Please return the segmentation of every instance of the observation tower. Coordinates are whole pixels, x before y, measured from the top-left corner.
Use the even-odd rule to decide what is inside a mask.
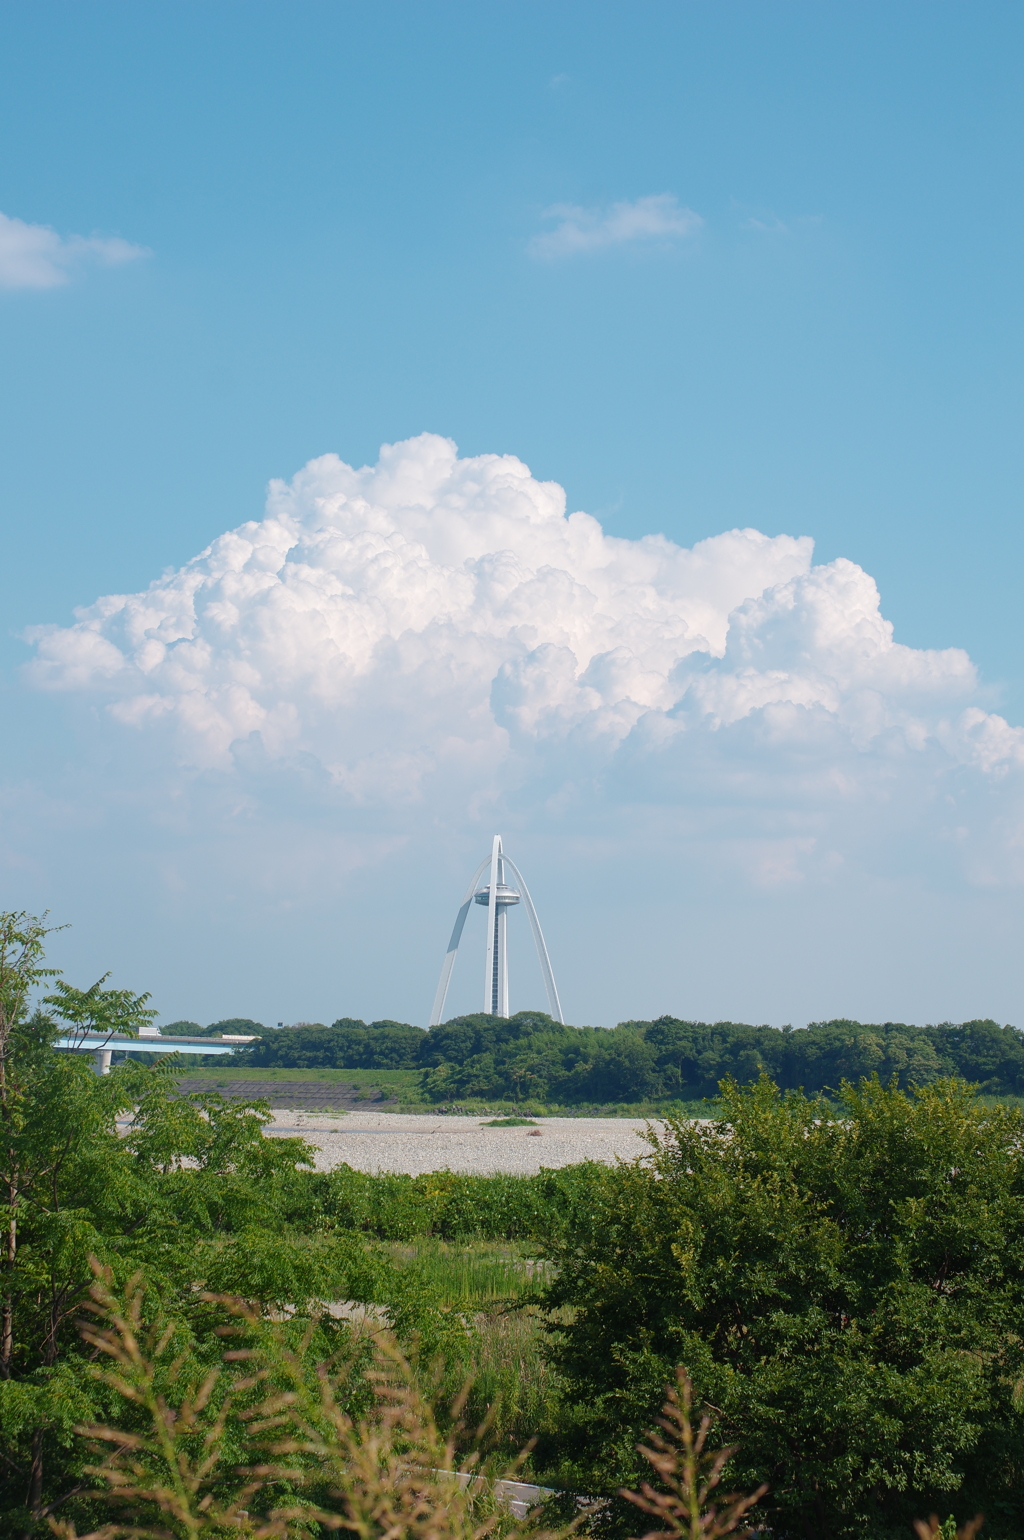
[[[441,973],[430,1021],[432,1027],[442,1021],[449,984],[468,912],[474,902],[488,910],[484,979],[484,1013],[509,1017],[508,988],[507,922],[508,911],[522,902],[528,915],[547,995],[550,1015],[560,1022],[564,1021],[548,953],[535,907],[519,870],[504,853],[500,835],[494,835],[490,856],[480,863],[470,883],[457,916]],[[489,879],[483,887],[476,886],[489,867]],[[505,879],[511,876],[515,887]]]

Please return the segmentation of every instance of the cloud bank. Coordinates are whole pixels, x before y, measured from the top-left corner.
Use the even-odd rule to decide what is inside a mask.
[[[566,514],[564,493],[508,454],[460,459],[452,441],[428,434],[383,448],[377,465],[355,469],[331,454],[312,461],[289,483],[272,483],[264,517],[227,532],[179,571],[158,579],[142,594],[104,596],[67,627],[36,628],[33,684],[100,703],[113,733],[157,743],[183,774],[241,780],[287,766],[311,766],[338,808],[362,809],[398,836],[425,818],[454,827],[515,812],[590,833],[624,817],[700,843],[709,862],[768,888],[832,877],[849,864],[914,867],[938,860],[968,883],[998,884],[1024,877],[1020,796],[1024,733],[983,707],[974,667],[963,650],[920,651],[895,641],[871,576],[845,558],[815,567],[811,539],[734,529],[685,549],[657,534],[634,540],[612,538],[585,512]]]
[[[81,263],[91,261],[107,266],[119,265],[150,254],[147,249],[116,237],[83,237],[75,235],[64,239],[49,226],[28,223],[0,212],[0,289],[48,289],[68,283],[71,272]]]
[[[533,237],[526,249],[535,258],[550,260],[627,244],[654,240],[669,241],[690,236],[703,225],[703,219],[692,210],[680,205],[674,194],[658,194],[615,203],[606,208],[586,208],[561,203],[545,210],[544,218],[558,220],[553,229]]]

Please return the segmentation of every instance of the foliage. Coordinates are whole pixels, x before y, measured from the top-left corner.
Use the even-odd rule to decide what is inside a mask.
[[[50,1017],[63,1023],[62,1031],[74,1041],[91,1033],[106,1036],[114,1034],[137,1038],[141,1028],[150,1024],[159,1012],[148,1006],[149,993],[138,995],[127,989],[102,989],[109,973],[85,990],[81,990],[58,978],[55,982],[53,993],[43,997],[42,1004],[49,1008]]]
[[[203,1337],[202,1313],[195,1294],[196,1279],[232,1289],[254,1290],[271,1302],[335,1293],[347,1263],[344,1241],[276,1238],[264,1228],[275,1221],[275,1193],[306,1153],[300,1141],[267,1141],[261,1132],[265,1115],[211,1098],[172,1099],[158,1077],[129,1065],[98,1078],[87,1061],[51,1052],[37,1040],[35,1056],[16,1060],[18,1097],[8,1102],[3,1130],[5,1183],[15,1196],[7,1211],[18,1243],[8,1251],[4,1282],[9,1328],[0,1397],[0,1527],[30,1529],[80,1484],[80,1455],[72,1435],[73,1424],[99,1411],[74,1322],[91,1283],[88,1255],[99,1256],[117,1278],[144,1263],[158,1288]]]
[[[1024,1530],[1024,1114],[983,1104],[965,1084],[936,1079],[908,1098],[898,1075],[926,1080],[955,1053],[990,1086],[1011,1075],[1018,1034],[990,1023],[886,1033],[839,1022],[758,1040],[780,1079],[809,1064],[822,1079],[882,1044],[895,1081],[843,1088],[833,1103],[779,1090],[765,1075],[748,1091],[727,1083],[715,1122],[672,1120],[647,1159],[614,1168],[590,1164],[529,1176],[369,1176],[347,1168],[317,1173],[303,1140],[265,1137],[267,1105],[177,1093],[170,1067],[126,1063],[100,1078],[87,1057],[54,1052],[55,1036],[135,1031],[153,1016],[146,996],[97,984],[79,991],[44,968],[45,917],[3,915],[0,934],[0,1533],[128,1534],[304,1536],[346,1526],[374,1540],[388,1526],[424,1539],[515,1526],[480,1494],[437,1485],[437,1464],[471,1461],[474,1438],[444,1408],[461,1389],[463,1414],[489,1418],[493,1461],[534,1428],[541,1436],[534,1458],[598,1500],[585,1517],[594,1531],[625,1534],[637,1505],[657,1515],[665,1535],[711,1540],[742,1520],[749,1500],[713,1499],[725,1455],[703,1458],[710,1437],[739,1445],[731,1464],[744,1488],[771,1485],[758,1510],[775,1538],[897,1534],[929,1506],[954,1515],[918,1528],[923,1540],[970,1540],[970,1514],[984,1505],[1000,1537]],[[490,1059],[520,1097],[529,1083],[590,1085],[592,1050],[630,1072],[686,1076],[694,1044],[715,1042],[738,1063],[755,1028],[706,1028],[664,1019],[593,1034],[526,1012],[508,1022],[466,1017],[415,1039],[424,1078],[446,1079],[447,1053]],[[639,1448],[678,1361],[687,1362],[709,1421],[693,1432],[685,1386],[656,1439]],[[347,1022],[336,1030],[386,1035],[416,1028]],[[100,1322],[82,1338],[76,1325],[91,1298]]]
[[[954,1515],[950,1516],[945,1523],[941,1524],[936,1514],[932,1514],[927,1522],[915,1519],[914,1528],[920,1540],[973,1540],[984,1523],[984,1516],[979,1514],[958,1528]]]
[[[194,1022],[182,1020],[162,1025],[160,1029],[162,1036],[219,1037],[224,1034],[235,1035],[264,1036],[270,1030],[260,1023],[247,1018],[231,1018],[214,1022],[204,1026]]]
[[[8,912],[0,914],[0,1221],[3,1237],[0,1295],[0,1436],[5,1464],[23,1476],[20,1506],[39,1516],[44,1509],[44,1472],[48,1442],[69,1443],[73,1420],[81,1408],[81,1386],[61,1356],[62,1341],[81,1292],[85,1245],[106,1230],[120,1199],[130,1208],[135,1194],[106,1185],[107,1157],[118,1150],[114,1128],[98,1129],[94,1109],[110,1092],[83,1093],[85,1066],[50,1047],[60,1029],[74,1040],[89,1032],[134,1034],[153,1017],[145,995],[103,988],[105,977],[86,990],[76,990],[43,965],[47,918]],[[28,1014],[32,991],[50,981],[49,1014]]]
[[[105,1459],[92,1462],[86,1472],[125,1518],[93,1531],[92,1540],[129,1535],[189,1539],[230,1534],[295,1537],[350,1528],[363,1535],[464,1536],[477,1540],[499,1528],[514,1528],[494,1503],[444,1476],[455,1465],[453,1437],[444,1438],[396,1341],[387,1334],[350,1334],[336,1353],[317,1362],[317,1320],[270,1326],[244,1300],[207,1300],[221,1306],[219,1331],[232,1345],[210,1366],[188,1360],[179,1349],[177,1324],[151,1299],[138,1275],[117,1291],[106,1271],[92,1292],[96,1325],[84,1329],[85,1340],[112,1363],[93,1372],[118,1402],[118,1424],[96,1423],[82,1430]],[[74,1524],[65,1520],[55,1531],[66,1540],[76,1537]]]
[[[263,1023],[247,1018],[230,1018],[217,1021],[202,1029],[204,1034],[215,1035],[227,1034],[232,1035],[248,1035],[263,1036],[276,1029],[266,1027]]]
[[[463,1361],[468,1387],[464,1418],[469,1429],[487,1421],[489,1442],[498,1454],[513,1459],[535,1436],[553,1433],[558,1417],[558,1376],[545,1358],[546,1324],[536,1300],[549,1269],[534,1256],[535,1248],[526,1243],[479,1240],[446,1241],[431,1237],[390,1244],[386,1250],[401,1271],[408,1270],[427,1295],[458,1315],[471,1334]]]
[[[439,1307],[420,1279],[399,1269],[364,1237],[328,1224],[307,1206],[310,1152],[301,1139],[266,1139],[267,1105],[230,1102],[216,1094],[178,1095],[169,1071],[124,1063],[102,1078],[93,1072],[91,1056],[54,1052],[57,1033],[132,1032],[152,1017],[145,997],[99,983],[84,991],[59,982],[43,967],[44,921],[9,914],[0,918],[0,1374],[0,1533],[35,1534],[59,1511],[79,1518],[83,1510],[83,1452],[74,1427],[106,1416],[110,1388],[96,1381],[75,1324],[91,1284],[90,1255],[117,1286],[141,1269],[175,1323],[175,1341],[186,1362],[205,1374],[220,1348],[203,1290],[230,1292],[258,1302],[262,1314],[319,1309],[326,1301],[347,1300],[385,1310],[416,1362],[442,1355],[449,1380],[461,1377],[472,1344],[463,1324]],[[329,1354],[350,1329],[327,1314],[318,1319],[317,1344]],[[32,989],[49,985],[48,1010],[29,1014]]]
[[[987,1020],[920,1028],[895,1022],[871,1026],[846,1020],[812,1023],[802,1030],[687,1023],[664,1017],[655,1022],[627,1024],[639,1029],[655,1051],[667,1094],[714,1096],[720,1081],[729,1077],[746,1084],[766,1071],[782,1089],[803,1089],[806,1093],[837,1092],[844,1080],[853,1083],[876,1074],[884,1084],[894,1079],[902,1090],[954,1075],[979,1084],[982,1092],[1011,1093],[1024,1088],[1024,1038],[1016,1029]]]
[[[565,1027],[539,1012],[520,1012],[506,1020],[483,1014],[456,1018],[431,1030],[421,1047],[420,1061],[424,1068],[423,1085],[431,1099],[445,1101],[469,1098],[505,1098],[563,1103],[645,1100],[658,1090],[654,1054],[637,1031]]]
[[[387,1252],[399,1267],[411,1267],[441,1304],[476,1311],[511,1301],[528,1289],[532,1294],[538,1281],[551,1270],[532,1255],[533,1249],[527,1243],[473,1239],[452,1242],[433,1237],[416,1237],[412,1242],[393,1242],[387,1245]]]
[[[16,1034],[27,1018],[31,991],[45,980],[56,976],[56,970],[44,966],[45,938],[54,929],[46,924],[47,916],[38,917],[22,912],[0,912],[0,1086],[6,1086],[8,1065],[16,1044]]]
[[[244,1022],[217,1023],[216,1030],[255,1031],[261,1041],[235,1054],[232,1063],[269,1067],[397,1070],[419,1069],[423,1093],[434,1103],[466,1105],[509,1102],[526,1107],[661,1106],[715,1099],[719,1082],[728,1076],[745,1085],[767,1072],[782,1088],[835,1094],[844,1080],[852,1082],[876,1074],[885,1084],[894,1078],[902,1090],[956,1074],[978,1085],[981,1094],[1024,1095],[1024,1034],[989,1020],[921,1027],[895,1023],[868,1025],[846,1020],[813,1023],[802,1029],[684,1021],[666,1015],[652,1021],[627,1021],[612,1029],[565,1026],[539,1011],[523,1011],[505,1020],[485,1014],[459,1016],[427,1032],[404,1023],[341,1018],[330,1027],[304,1025],[280,1030]]]
[[[316,1322],[269,1327],[243,1300],[220,1299],[230,1349],[205,1371],[176,1352],[176,1329],[136,1276],[118,1292],[106,1272],[92,1290],[94,1322],[82,1334],[104,1360],[92,1372],[114,1394],[116,1419],[83,1428],[95,1454],[86,1474],[123,1516],[80,1537],[72,1520],[53,1524],[58,1540],[196,1540],[248,1535],[257,1540],[308,1540],[311,1534],[347,1530],[366,1540],[501,1540],[527,1534],[534,1540],[565,1540],[580,1528],[581,1514],[554,1528],[543,1526],[543,1510],[517,1520],[502,1497],[502,1481],[519,1476],[521,1460],[501,1468],[486,1458],[486,1427],[480,1427],[467,1448],[459,1448],[459,1402],[444,1434],[414,1370],[390,1334],[365,1332],[326,1361],[313,1358]],[[664,1489],[647,1484],[623,1496],[664,1524],[643,1540],[715,1540],[734,1532],[762,1493],[710,1501],[732,1451],[705,1453],[708,1419],[692,1430],[688,1378],[680,1372],[681,1397],[671,1390],[659,1434],[644,1451]]]
[[[896,1024],[869,1026],[849,1021],[814,1023],[803,1029],[688,1022],[665,1016],[653,1021],[629,1021],[611,1030],[566,1027],[537,1012],[523,1012],[504,1021],[487,1015],[460,1017],[433,1029],[421,1041],[419,1054],[425,1091],[435,1102],[462,1102],[472,1099],[500,1099],[556,1105],[697,1101],[716,1097],[719,1082],[727,1077],[748,1084],[766,1072],[783,1088],[835,1093],[843,1082],[877,1075],[886,1083],[894,1077],[903,1090],[955,1074],[978,1083],[982,1093],[1024,1094],[1024,1035],[988,1020],[921,1028]]]
[[[698,1397],[712,1409],[715,1435],[738,1445],[736,1476],[747,1487],[767,1480],[769,1525],[775,1536],[903,1533],[920,1507],[950,1503],[964,1518],[981,1506],[1007,1531],[1019,1534],[1024,1472],[1024,1421],[1016,1392],[1024,1372],[1024,1126],[1019,1112],[979,1106],[963,1083],[941,1082],[910,1097],[874,1082],[844,1092],[840,1109],[777,1089],[765,1077],[750,1091],[726,1084],[722,1118],[710,1124],[675,1122],[647,1159],[594,1174],[588,1204],[577,1204],[543,1250],[559,1269],[546,1294],[547,1305],[569,1313],[555,1332],[554,1359],[567,1384],[562,1433],[554,1450],[577,1489],[611,1492],[640,1474],[635,1448],[675,1363],[688,1363]]]
[[[740,1525],[768,1490],[765,1483],[748,1495],[720,1494],[712,1501],[724,1470],[736,1449],[724,1448],[713,1453],[706,1450],[712,1417],[705,1412],[695,1433],[692,1424],[692,1383],[684,1368],[677,1369],[677,1387],[670,1387],[658,1424],[662,1432],[649,1435],[647,1444],[639,1445],[639,1453],[647,1459],[662,1483],[661,1490],[642,1480],[638,1492],[623,1488],[619,1495],[662,1522],[664,1527],[646,1540],[672,1540],[676,1535],[691,1540],[718,1540],[726,1534],[737,1533],[740,1540],[752,1533],[748,1527],[740,1531]]]
[[[417,1067],[417,1047],[425,1034],[420,1028],[391,1021],[374,1022],[368,1026],[361,1021],[343,1019],[330,1026],[302,1025],[265,1034],[258,1043],[236,1054],[236,1062],[258,1066],[296,1068],[408,1069]]]
[[[482,1175],[441,1171],[415,1176],[396,1173],[368,1174],[342,1164],[329,1173],[318,1173],[302,1185],[310,1194],[304,1200],[307,1212],[314,1201],[325,1224],[346,1231],[359,1230],[385,1241],[398,1241],[426,1235],[451,1240],[475,1237],[498,1240],[536,1239],[565,1224],[577,1208],[587,1208],[593,1189],[603,1178],[606,1167],[587,1162],[529,1176],[506,1174]]]

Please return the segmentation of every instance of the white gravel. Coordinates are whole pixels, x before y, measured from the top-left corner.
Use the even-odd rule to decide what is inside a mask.
[[[652,1120],[617,1118],[538,1118],[536,1129],[483,1127],[486,1120],[467,1116],[356,1111],[341,1115],[302,1113],[289,1109],[277,1109],[267,1134],[300,1134],[317,1148],[316,1167],[325,1171],[343,1163],[367,1172],[400,1172],[414,1175],[439,1170],[485,1174],[499,1172],[526,1174],[588,1160],[612,1163],[618,1158],[629,1159],[649,1151],[644,1132],[659,1125]]]

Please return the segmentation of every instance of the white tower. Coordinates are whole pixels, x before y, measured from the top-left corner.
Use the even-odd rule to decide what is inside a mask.
[[[490,857],[480,863],[467,890],[456,919],[436,994],[430,1021],[431,1027],[441,1022],[450,981],[467,914],[473,902],[486,907],[488,913],[484,984],[484,1013],[505,1017],[509,1016],[507,937],[507,917],[509,909],[523,901],[530,922],[545,986],[551,1016],[560,1022],[564,1021],[547,950],[536,909],[519,871],[503,851],[501,837],[495,834]],[[489,866],[489,882],[478,891],[476,884]],[[506,868],[519,888],[506,883]]]

